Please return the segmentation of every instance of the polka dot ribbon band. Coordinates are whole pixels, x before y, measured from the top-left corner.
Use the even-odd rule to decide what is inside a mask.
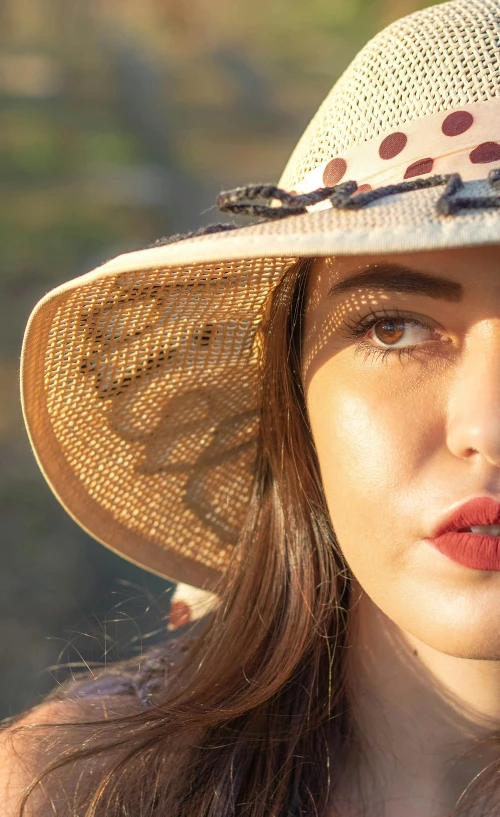
[[[431,174],[460,173],[463,181],[487,178],[490,171],[500,167],[500,99],[493,99],[487,102],[467,104],[453,111],[426,116],[409,123],[398,130],[382,134],[376,139],[354,147],[318,166],[301,181],[292,192],[303,194],[322,187],[336,186],[339,182],[354,180],[359,185],[356,194],[380,187]],[[310,211],[331,207],[331,203],[327,200],[306,208]]]

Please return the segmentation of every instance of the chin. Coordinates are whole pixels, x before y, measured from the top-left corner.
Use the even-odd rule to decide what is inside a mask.
[[[474,660],[500,660],[500,628],[498,620],[493,621],[493,615],[490,620],[474,620],[462,621],[458,618],[450,624],[439,623],[434,626],[427,621],[423,626],[408,628],[407,632],[435,651],[458,658],[462,658]]]
[[[476,588],[472,591],[443,590],[433,587],[431,593],[428,588],[406,586],[406,592],[383,593],[380,600],[375,592],[370,600],[364,591],[364,621],[386,633],[384,637],[410,655],[421,652],[419,644],[446,655],[474,660],[500,660],[500,619],[498,615],[500,597],[499,588],[490,584],[488,588]]]
[[[433,641],[427,645],[433,648],[433,649],[442,653],[453,657],[474,660],[481,660],[496,661],[500,660],[500,643],[478,643],[478,641],[472,642],[465,642],[458,637],[455,643],[450,643],[449,639],[443,643]]]

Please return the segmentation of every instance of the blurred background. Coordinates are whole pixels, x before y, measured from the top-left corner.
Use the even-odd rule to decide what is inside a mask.
[[[160,237],[222,220],[213,204],[217,192],[246,183],[277,182],[294,145],[336,79],[367,40],[397,18],[430,4],[422,0],[133,0],[1,0],[0,11],[0,528],[2,564],[0,574],[0,719],[38,700],[74,667],[128,657],[167,635],[165,622],[172,585],[118,558],[83,532],[57,502],[38,469],[24,429],[19,397],[19,357],[25,324],[35,303],[50,289],[120,253],[143,248]]]

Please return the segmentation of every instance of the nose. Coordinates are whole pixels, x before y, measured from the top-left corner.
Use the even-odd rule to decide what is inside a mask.
[[[469,333],[460,363],[455,371],[455,377],[449,397],[448,432],[448,447],[457,457],[464,458],[480,455],[483,460],[496,467],[500,467],[500,318],[479,323]]]

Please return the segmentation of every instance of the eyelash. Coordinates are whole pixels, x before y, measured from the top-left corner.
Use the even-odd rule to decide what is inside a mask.
[[[347,319],[343,321],[344,330],[340,330],[340,333],[349,339],[354,339],[363,337],[375,325],[386,320],[398,320],[411,325],[421,327],[430,331],[435,331],[434,328],[424,322],[408,316],[398,310],[394,310],[391,312],[381,310],[377,313],[371,310],[364,318],[356,320]],[[356,345],[356,349],[355,354],[364,351],[366,352],[365,360],[371,357],[381,358],[383,363],[388,356],[397,353],[400,361],[406,356],[407,359],[411,358],[414,352],[422,344],[397,348],[385,348],[372,345],[369,341],[359,340]]]

